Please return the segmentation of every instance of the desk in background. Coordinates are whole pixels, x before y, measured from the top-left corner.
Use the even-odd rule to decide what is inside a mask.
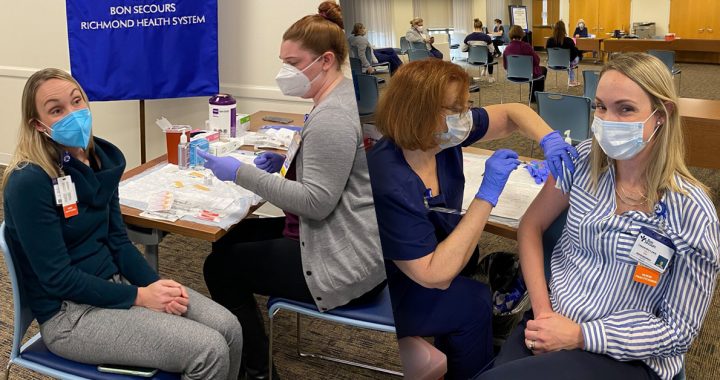
[[[692,39],[676,39],[672,41],[668,41],[651,39],[620,39],[611,38],[603,40],[603,50],[609,54],[615,52],[644,52],[648,50],[672,50],[676,52],[676,62],[707,63],[720,63],[720,40]]]
[[[679,98],[679,104],[681,121],[683,126],[686,150],[686,161],[687,165],[691,166],[715,169],[720,169],[720,154],[717,153],[720,146],[720,100],[693,99],[691,98]]]
[[[133,242],[144,246],[146,259],[155,270],[159,269],[158,254],[158,245],[166,234],[173,233],[210,242],[215,242],[229,232],[219,227],[182,220],[173,222],[151,219],[140,216],[143,210],[121,205],[121,212],[128,229],[128,235]],[[262,120],[265,115],[273,115],[292,119],[291,125],[304,125],[304,114],[298,114],[264,111],[260,111],[251,115],[249,131],[257,131],[260,127],[269,123]],[[122,181],[140,174],[159,164],[166,162],[167,156],[163,155],[124,173]],[[250,213],[255,210],[251,208]]]

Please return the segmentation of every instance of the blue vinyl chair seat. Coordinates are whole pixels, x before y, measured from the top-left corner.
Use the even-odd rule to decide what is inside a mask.
[[[88,379],[117,380],[145,380],[149,379],[156,380],[175,380],[180,379],[179,374],[173,374],[161,371],[150,378],[99,372],[96,366],[77,362],[65,359],[56,355],[49,351],[40,336],[36,336],[22,352],[18,358],[24,361],[34,363],[65,373]]]
[[[373,299],[362,304],[342,306],[325,312],[320,312],[314,303],[308,303],[277,297],[270,297],[267,304],[270,324],[269,345],[268,355],[269,362],[273,362],[274,315],[281,309],[296,312],[296,325],[297,331],[296,350],[299,357],[312,357],[400,376],[403,374],[394,370],[375,366],[350,360],[324,355],[320,353],[309,353],[301,352],[300,346],[301,338],[301,331],[300,314],[318,319],[355,327],[395,334],[394,317],[388,288],[386,284],[382,291]],[[269,374],[271,380],[273,374]]]
[[[347,305],[324,312],[318,311],[315,304],[308,303],[277,297],[271,297],[268,301],[268,308],[271,314],[276,310],[281,308],[290,310],[322,319],[341,322],[339,321],[343,319],[341,323],[349,324],[359,327],[366,327],[370,324],[378,325],[379,331],[395,332],[393,312],[392,311],[389,292],[387,286],[371,303],[356,305]]]

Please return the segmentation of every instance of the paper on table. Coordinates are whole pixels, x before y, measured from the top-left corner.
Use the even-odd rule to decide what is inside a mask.
[[[523,165],[520,165],[517,170],[512,172],[495,208],[491,212],[491,219],[507,225],[516,226],[523,215],[542,187],[542,184],[538,185],[530,175],[528,171],[524,169]],[[477,191],[482,181],[485,165],[485,161],[490,157],[473,154],[463,153],[464,161],[465,186],[463,200],[463,209],[467,210]]]

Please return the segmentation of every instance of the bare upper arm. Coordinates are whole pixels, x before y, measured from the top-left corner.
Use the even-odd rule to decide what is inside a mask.
[[[561,190],[555,188],[555,181],[552,176],[548,176],[547,180],[544,185],[523,216],[521,220],[519,230],[538,228],[544,232],[561,213],[569,207],[569,194],[563,194]],[[520,239],[520,230],[518,236]]]

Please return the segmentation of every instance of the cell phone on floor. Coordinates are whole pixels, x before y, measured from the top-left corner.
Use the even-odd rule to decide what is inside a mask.
[[[129,366],[123,365],[105,364],[101,364],[96,368],[101,372],[135,376],[144,377],[148,378],[154,376],[158,371],[158,369],[148,368],[149,367]]]
[[[276,122],[284,124],[288,124],[292,122],[294,120],[292,119],[286,118],[278,116],[268,115],[269,116],[264,116],[262,119],[265,121]]]

